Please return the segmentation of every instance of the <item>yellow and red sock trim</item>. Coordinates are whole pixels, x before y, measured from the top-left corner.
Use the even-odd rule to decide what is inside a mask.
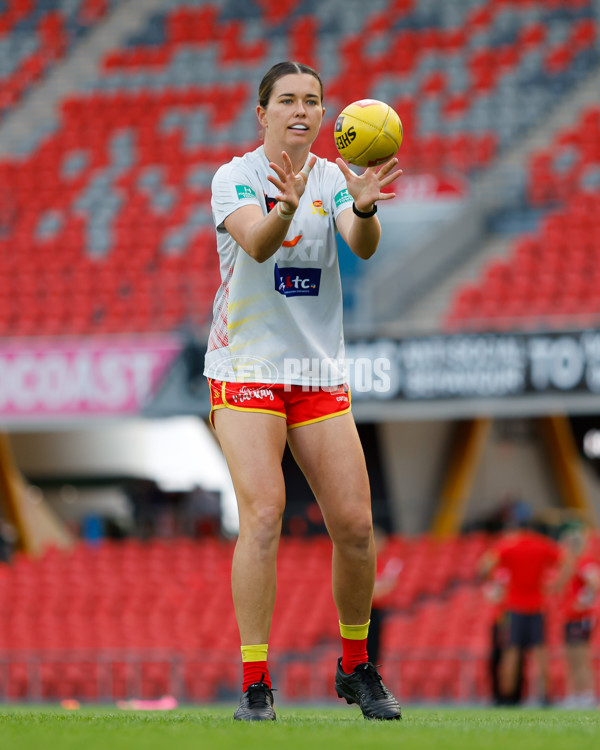
[[[342,669],[347,675],[354,671],[355,667],[368,661],[367,646],[367,638],[370,621],[362,625],[346,625],[340,622],[339,624],[343,650],[342,657]]]
[[[257,645],[245,645],[241,646],[243,673],[243,693],[247,690],[250,685],[262,681],[270,688],[272,687],[271,681],[267,665],[268,644],[259,644]]]

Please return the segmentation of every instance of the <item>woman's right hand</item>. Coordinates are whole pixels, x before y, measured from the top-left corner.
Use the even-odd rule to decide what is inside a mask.
[[[285,212],[291,213],[295,212],[298,206],[300,198],[304,192],[307,182],[309,174],[316,162],[316,156],[311,155],[299,173],[294,173],[293,165],[289,156],[284,150],[282,153],[283,168],[273,162],[268,163],[270,167],[276,173],[277,177],[270,175],[267,178],[279,191],[276,198]]]

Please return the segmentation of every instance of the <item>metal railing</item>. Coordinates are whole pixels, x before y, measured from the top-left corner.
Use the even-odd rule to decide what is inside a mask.
[[[241,668],[236,649],[191,651],[155,650],[82,650],[28,650],[0,651],[0,700],[4,702],[54,702],[70,698],[91,703],[107,703],[134,698],[155,699],[168,694],[183,703],[198,704],[238,699],[241,682]],[[490,702],[490,678],[487,649],[429,648],[409,648],[386,655],[380,670],[387,686],[405,703],[444,703],[462,705],[482,704]],[[278,700],[302,703],[326,702],[337,699],[333,686],[336,661],[340,651],[337,644],[327,644],[307,652],[274,653],[270,664],[273,683],[278,689]],[[550,691],[558,701],[566,694],[568,682],[563,650],[556,647],[550,651]],[[600,650],[594,652],[594,672],[600,675]]]

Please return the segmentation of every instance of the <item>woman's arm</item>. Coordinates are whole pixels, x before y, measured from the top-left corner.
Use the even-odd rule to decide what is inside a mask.
[[[291,220],[298,206],[300,198],[304,192],[310,171],[316,162],[316,157],[312,155],[299,174],[294,174],[291,161],[287,154],[283,152],[283,169],[271,161],[270,166],[276,173],[276,177],[269,175],[268,179],[279,191],[276,197],[278,201],[277,207],[272,210],[265,216],[258,206],[250,205],[242,206],[227,217],[224,222],[225,229],[234,239],[252,258],[261,263],[271,257],[281,246],[287,234]]]
[[[255,205],[245,205],[236,210],[225,219],[224,224],[227,231],[240,246],[257,262],[262,263],[274,254],[281,246],[284,241],[291,222],[280,217],[277,209],[273,209],[265,216],[260,208]]]

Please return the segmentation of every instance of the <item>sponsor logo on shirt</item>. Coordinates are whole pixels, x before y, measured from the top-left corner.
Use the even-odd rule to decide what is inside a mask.
[[[241,200],[253,198],[257,198],[255,192],[250,186],[244,185],[235,185],[236,190],[238,199]]]
[[[291,240],[285,240],[282,244],[283,247],[295,247],[302,238],[302,234],[296,236]]]
[[[328,212],[323,206],[323,202],[320,200],[316,200],[312,202],[312,213],[317,214],[321,216],[327,216]]]
[[[353,200],[352,196],[351,196],[346,188],[344,188],[336,194],[334,199],[337,207],[345,203]]]
[[[317,296],[319,293],[321,269],[317,268],[301,268],[289,267],[281,269],[275,264],[274,274],[276,290],[281,294],[287,297],[302,296]]]
[[[278,201],[274,198],[266,195],[266,192],[264,195],[266,207],[268,213],[277,205]]]

